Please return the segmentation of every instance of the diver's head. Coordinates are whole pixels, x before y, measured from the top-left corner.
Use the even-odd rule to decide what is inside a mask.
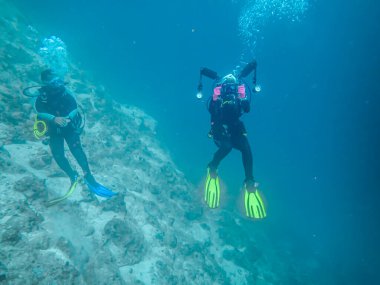
[[[238,83],[237,79],[236,78],[233,74],[229,74],[225,76],[224,76],[221,81],[222,84],[227,83]]]
[[[225,95],[230,94],[237,94],[238,90],[238,81],[236,77],[232,74],[225,75],[222,79],[220,83],[221,85],[221,93]]]
[[[41,72],[41,80],[44,85],[49,87],[56,88],[60,88],[64,87],[65,83],[64,82],[54,70],[50,69],[47,69]]]
[[[45,85],[49,85],[50,82],[56,78],[58,78],[58,75],[51,69],[47,69],[41,72],[41,80]]]

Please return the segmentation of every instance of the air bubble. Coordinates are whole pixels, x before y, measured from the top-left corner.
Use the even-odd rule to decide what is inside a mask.
[[[39,50],[39,54],[44,64],[49,68],[54,70],[58,74],[63,77],[68,71],[68,60],[67,49],[65,44],[60,38],[55,36],[50,36],[52,37],[46,38],[42,41],[42,45]]]
[[[239,20],[240,35],[247,47],[252,48],[256,47],[256,42],[259,37],[260,30],[270,21],[273,21],[283,19],[293,22],[299,21],[301,17],[307,10],[309,6],[309,0],[247,0],[247,2],[241,13]]]

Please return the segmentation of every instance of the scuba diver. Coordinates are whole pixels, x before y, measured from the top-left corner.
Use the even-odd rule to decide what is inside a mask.
[[[64,141],[66,141],[70,151],[80,166],[84,174],[84,180],[90,191],[99,196],[109,198],[116,194],[103,186],[97,182],[91,173],[86,155],[83,150],[80,139],[80,135],[84,125],[84,115],[81,115],[75,98],[65,87],[66,83],[50,68],[41,72],[41,80],[44,86],[33,86],[23,89],[23,95],[30,97],[35,97],[35,101],[34,108],[37,114],[34,126],[34,133],[37,138],[40,138],[46,134],[49,136],[49,144],[53,158],[61,169],[65,172],[70,179],[71,185],[68,193],[63,197],[47,202],[51,205],[66,199],[74,190],[80,179],[79,175],[71,166],[64,153]]]
[[[221,161],[230,153],[233,148],[239,150],[242,154],[242,159],[245,172],[244,187],[244,203],[247,217],[258,219],[266,218],[266,210],[260,194],[257,188],[258,186],[253,177],[253,163],[252,154],[245,127],[240,118],[243,114],[250,112],[250,107],[251,95],[249,99],[246,93],[246,87],[251,92],[248,84],[244,83],[243,79],[253,72],[253,80],[254,92],[260,92],[260,87],[256,85],[256,70],[257,64],[255,60],[247,64],[237,77],[230,74],[220,78],[216,72],[207,68],[202,68],[200,72],[200,77],[197,97],[202,99],[202,77],[205,76],[215,81],[215,83],[212,96],[208,99],[208,110],[211,115],[211,128],[208,135],[213,139],[218,148],[208,165],[207,170],[207,176],[205,186],[204,200],[210,208],[218,208],[220,201],[220,184],[217,169]]]

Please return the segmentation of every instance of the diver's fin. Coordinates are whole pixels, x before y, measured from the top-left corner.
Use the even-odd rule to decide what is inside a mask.
[[[85,180],[86,184],[90,191],[97,195],[101,197],[108,198],[109,198],[117,194],[117,193],[112,191],[95,181],[90,183],[86,178]]]
[[[80,181],[80,180],[79,176],[71,185],[68,191],[64,196],[53,199],[47,202],[46,205],[48,207],[55,205],[60,202],[66,199],[70,196],[72,195],[72,194],[75,190],[77,186]]]
[[[247,182],[244,185],[245,194],[244,195],[244,203],[247,217],[255,219],[262,219],[266,217],[266,209],[260,194],[258,190],[255,186],[251,187],[247,186]]]
[[[209,167],[207,171],[207,176],[205,186],[205,195],[204,199],[207,205],[211,208],[215,208],[219,207],[220,201],[220,185],[219,178],[215,170],[214,174]]]

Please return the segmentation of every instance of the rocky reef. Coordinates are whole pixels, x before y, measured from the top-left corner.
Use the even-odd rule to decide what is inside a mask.
[[[22,15],[5,1],[0,1],[0,218],[0,284],[273,284],[283,284],[279,275],[272,272],[286,271],[280,262],[271,262],[256,246],[255,238],[256,234],[248,231],[245,225],[250,222],[231,213],[219,211],[205,211],[201,202],[201,189],[189,184],[155,137],[156,121],[140,109],[115,102],[105,88],[89,81],[84,72],[71,63],[68,88],[73,91],[86,113],[86,124],[82,141],[95,177],[119,194],[108,200],[94,196],[81,184],[70,198],[52,207],[46,207],[46,201],[62,195],[68,189],[69,181],[51,158],[49,148],[34,138],[32,130],[34,118],[31,101],[22,95],[22,89],[27,86],[38,85],[42,64],[37,53],[40,38],[38,32],[24,21]],[[293,284],[299,284],[295,278]]]

